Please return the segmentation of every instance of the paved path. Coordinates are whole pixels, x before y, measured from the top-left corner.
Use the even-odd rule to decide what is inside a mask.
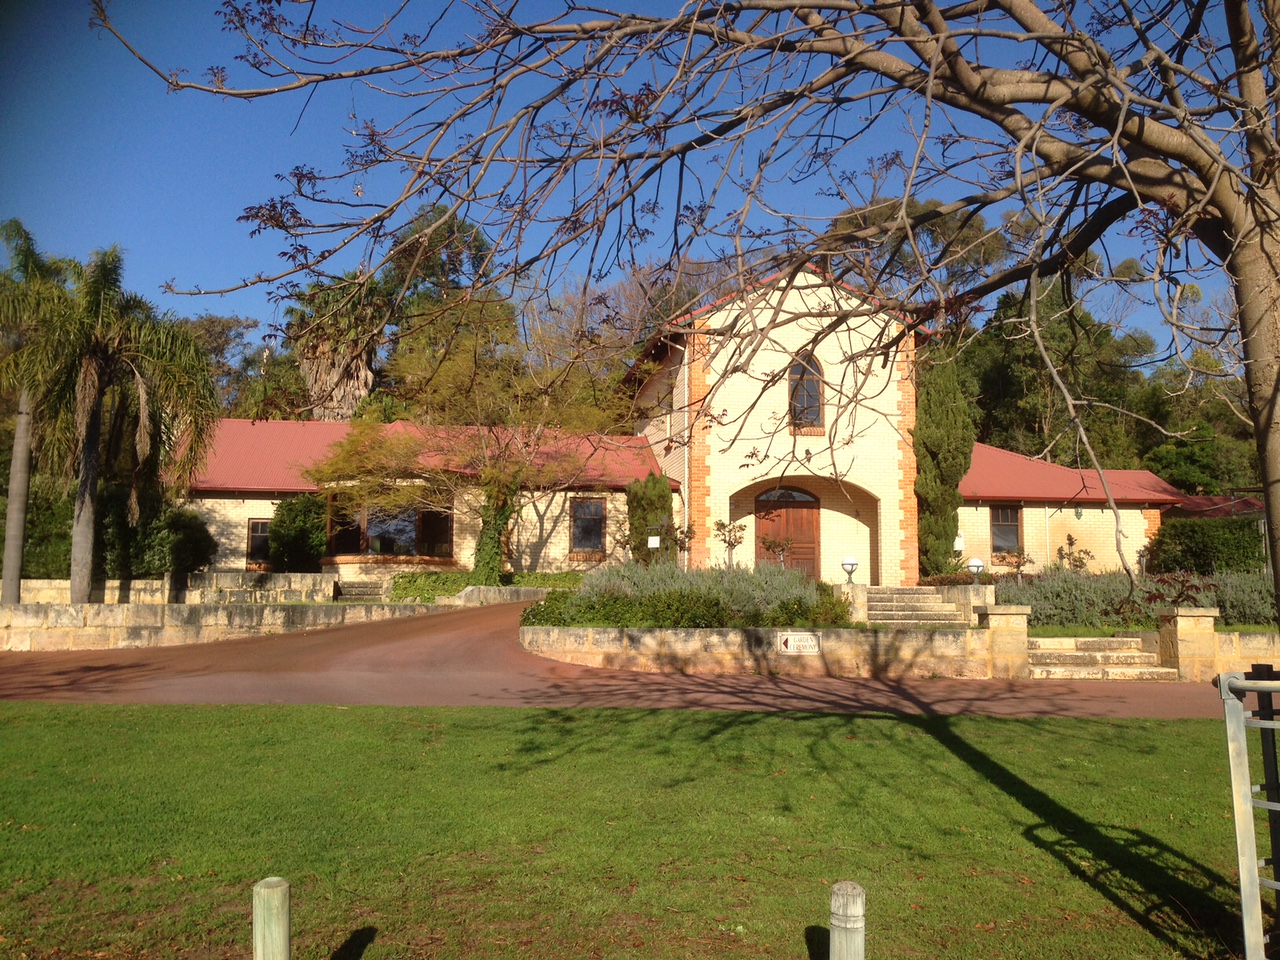
[[[534,656],[517,647],[519,604],[467,609],[365,625],[192,646],[106,651],[35,653],[0,652],[0,699],[133,703],[290,703],[635,707],[689,709],[775,710],[1005,716],[1222,717],[1222,706],[1210,684],[925,680],[893,681],[822,678],[723,677],[646,674],[571,666]]]

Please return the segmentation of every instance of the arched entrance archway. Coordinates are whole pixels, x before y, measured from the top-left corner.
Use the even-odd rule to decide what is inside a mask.
[[[800,570],[813,579],[818,579],[820,572],[820,503],[817,497],[805,491],[790,486],[766,490],[755,498],[756,538],[756,561],[781,561],[786,568]]]

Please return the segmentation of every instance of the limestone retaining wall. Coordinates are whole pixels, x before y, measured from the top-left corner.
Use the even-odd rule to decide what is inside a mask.
[[[169,576],[159,580],[110,580],[93,584],[90,593],[91,602],[103,604],[163,604],[175,599]],[[21,602],[27,604],[67,604],[70,600],[70,584],[68,580],[39,579],[23,579],[20,585]]]
[[[668,629],[521,627],[520,643],[528,651],[553,659],[582,665],[643,671],[718,674],[756,673],[795,676],[990,678],[994,676],[1026,676],[1026,617],[1020,613],[997,614],[1005,619],[981,629],[938,629],[916,628],[867,630],[845,629],[802,630],[794,629]],[[1021,620],[1020,667],[1018,661],[1017,620]]]
[[[239,637],[317,629],[369,622],[438,611],[439,607],[415,604],[226,604],[203,606],[176,604],[23,604],[0,607],[0,649],[14,651],[82,650],[164,646],[213,642]]]

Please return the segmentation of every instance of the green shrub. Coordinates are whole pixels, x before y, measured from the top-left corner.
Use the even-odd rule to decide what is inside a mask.
[[[1208,575],[1232,571],[1256,570],[1264,564],[1263,538],[1255,522],[1247,518],[1225,517],[1197,519],[1172,519],[1163,523],[1151,544],[1148,568],[1153,573],[1187,572]]]
[[[1258,625],[1275,623],[1278,619],[1273,581],[1264,569],[1255,571],[1222,573],[1216,576],[1215,604],[1220,610],[1218,625],[1239,624],[1251,624]]]
[[[32,478],[29,494],[22,572],[22,578],[47,579],[68,579],[70,567],[70,534],[74,511],[74,496],[68,485],[48,476],[36,475]],[[0,509],[0,530],[3,530],[5,510]],[[7,504],[4,497],[0,497],[0,504]]]
[[[279,502],[269,527],[268,535],[270,564],[276,572],[318,572],[327,546],[326,526],[327,505],[321,497],[311,494],[301,494]]]
[[[201,516],[194,511],[166,506],[156,518],[139,531],[133,552],[132,576],[158,578],[168,574],[182,581],[191,573],[206,568],[216,556],[218,545]]]
[[[920,586],[930,586],[934,587],[949,586],[965,586],[974,584],[973,574],[966,571],[933,575],[921,578],[918,582]],[[990,585],[996,582],[996,578],[990,573],[985,571],[978,576],[979,585]]]
[[[573,594],[569,591],[561,590],[552,590],[544,600],[527,608],[522,615],[521,624],[528,626],[563,626],[567,624],[567,617],[566,608]]]
[[[650,472],[644,480],[634,481],[625,488],[629,533],[628,542],[632,557],[641,564],[674,563],[677,551],[672,505],[672,493],[668,479]],[[661,536],[660,547],[655,550],[648,546],[649,535]]]
[[[1052,568],[1044,573],[1023,576],[1021,582],[1015,577],[999,577],[996,582],[996,600],[998,604],[1024,605],[1032,608],[1029,625],[1076,624],[1094,627],[1154,625],[1154,613],[1144,608],[1136,613],[1131,604],[1136,601],[1141,607],[1146,593],[1141,590],[1131,591],[1128,577],[1120,571],[1089,576],[1060,568]]]
[[[1224,573],[1210,579],[1199,575],[1142,577],[1131,592],[1127,576],[1120,571],[1095,575],[1077,574],[1065,569],[1053,569],[1042,574],[1024,577],[1021,583],[1014,577],[1000,577],[996,583],[996,603],[1031,606],[1030,626],[1077,625],[1095,628],[1150,628],[1156,626],[1158,609],[1174,605],[1220,608],[1219,624],[1263,624],[1276,621],[1276,612],[1272,579],[1263,571]]]
[[[659,628],[668,627],[849,626],[847,605],[829,587],[819,586],[798,573],[772,564],[755,571],[738,568],[683,571],[667,563],[647,567],[637,564],[603,568],[584,577],[582,588],[576,593],[552,593],[545,602],[528,608],[522,621],[526,625]]]

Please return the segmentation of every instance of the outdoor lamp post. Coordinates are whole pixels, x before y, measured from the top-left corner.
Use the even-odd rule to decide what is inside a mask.
[[[967,568],[974,578],[974,585],[978,584],[978,578],[985,566],[982,560],[977,557],[973,557],[968,561]]]
[[[847,583],[852,585],[852,577],[858,566],[857,558],[851,557],[845,557],[841,565],[843,570],[846,572],[848,578]]]

